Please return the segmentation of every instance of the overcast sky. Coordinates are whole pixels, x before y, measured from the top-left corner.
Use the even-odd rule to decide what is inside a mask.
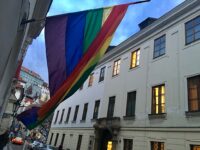
[[[172,9],[179,4],[185,0],[151,0],[151,2],[135,5],[129,6],[129,8],[125,16],[117,30],[112,41],[111,45],[117,45],[135,33],[139,31],[138,24],[148,17],[151,17],[158,18],[164,14]],[[76,12],[82,10],[92,9],[97,8],[114,5],[115,4],[119,4],[128,2],[132,2],[135,0],[53,0],[53,2],[49,11],[48,16],[56,15],[71,12]],[[33,42],[31,46],[29,46],[23,65],[24,66],[36,72],[47,82],[48,82],[48,75],[46,58],[45,49],[44,36],[44,32],[42,31],[39,37],[35,40]]]

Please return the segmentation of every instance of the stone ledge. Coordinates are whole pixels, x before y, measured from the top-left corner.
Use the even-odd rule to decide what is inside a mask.
[[[149,119],[165,119],[167,115],[166,113],[163,113],[159,114],[148,114]]]
[[[190,112],[192,111],[186,111],[185,114],[187,118],[194,117],[200,117],[200,111],[196,111]]]
[[[123,119],[126,120],[135,120],[135,115],[133,116],[123,116]]]

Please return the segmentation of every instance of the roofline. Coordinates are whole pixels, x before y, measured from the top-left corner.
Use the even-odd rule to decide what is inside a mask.
[[[147,27],[142,30],[141,30],[133,35],[129,38],[121,43],[111,51],[106,54],[101,60],[97,66],[96,68],[97,68],[103,65],[112,59],[117,57],[128,51],[133,48],[136,47],[142,43],[143,43],[149,39],[156,34],[158,34],[160,31],[161,33],[160,29],[167,28],[171,27],[172,26],[176,23],[181,21],[184,18],[180,18],[186,14],[183,12],[187,12],[191,11],[192,14],[194,12],[190,10],[193,10],[200,5],[199,0],[195,0],[191,1],[189,0],[187,0],[185,1],[174,8],[162,16],[157,20]]]

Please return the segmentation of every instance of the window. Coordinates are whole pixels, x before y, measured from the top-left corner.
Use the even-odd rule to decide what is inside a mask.
[[[154,41],[154,49],[153,58],[156,58],[165,54],[165,48],[166,40],[166,36],[164,35],[160,37]]]
[[[199,16],[194,19],[190,21],[185,24],[185,28],[186,36],[185,34],[186,41],[186,45],[196,41],[200,39],[200,16]]]
[[[136,95],[136,91],[132,92],[129,92],[127,95],[127,101],[126,112],[126,116],[129,117],[136,115],[135,114],[135,109]]]
[[[68,123],[71,111],[71,107],[68,108],[67,118],[66,116],[66,121],[64,122]]]
[[[98,101],[95,101],[94,113],[93,114],[93,119],[97,119],[98,117],[98,113],[100,104],[100,100],[96,100]]]
[[[49,140],[49,145],[51,145],[53,137],[53,135],[55,134],[51,133],[50,142]]]
[[[78,104],[75,109],[75,111],[73,121],[76,121],[78,112],[79,106]]]
[[[94,145],[94,138],[95,140],[94,136],[90,136],[89,139],[88,150],[93,150],[94,148],[93,149]]]
[[[124,146],[123,150],[132,150],[133,144],[133,140],[131,139],[124,139]]]
[[[100,72],[99,81],[100,82],[104,80],[105,71],[105,67],[101,68]]]
[[[132,51],[131,58],[131,66],[130,67],[131,69],[136,67],[139,66],[140,56],[140,50],[139,49],[137,50],[133,52]]]
[[[82,120],[86,120],[87,113],[88,107],[88,103],[86,103],[85,105],[84,103],[83,115],[82,116]]]
[[[83,84],[82,84],[79,89],[80,90],[84,89],[83,88]]]
[[[58,109],[56,116],[54,123],[55,125],[56,123],[58,118],[59,112],[59,111]]]
[[[200,150],[200,145],[190,145],[190,149],[193,150]]]
[[[82,135],[79,135],[78,139],[77,146],[76,150],[80,150],[81,146],[82,139]]]
[[[158,85],[160,86],[156,86],[152,88],[152,114],[160,114],[165,113],[165,85]]]
[[[63,117],[65,110],[64,108],[62,111],[62,112],[60,120],[60,123],[62,123]]]
[[[151,141],[151,150],[164,150],[164,142],[157,142],[153,141],[152,143]]]
[[[199,111],[200,111],[200,75],[193,77],[187,79],[188,85],[188,109],[190,112]]]
[[[63,134],[62,137],[61,144],[59,145],[62,145],[62,147],[65,139],[65,134]]]
[[[57,145],[57,141],[58,139],[59,133],[57,133],[56,136],[54,144],[55,147]]]
[[[120,66],[121,60],[119,60],[121,59],[117,60],[114,62],[113,71],[113,76],[115,76],[119,74],[120,70]]]
[[[114,113],[115,97],[115,96],[111,97],[109,99],[108,111],[107,114],[107,118],[112,118]]]
[[[94,73],[93,73],[91,74],[90,74],[89,78],[88,87],[92,86],[94,78]]]

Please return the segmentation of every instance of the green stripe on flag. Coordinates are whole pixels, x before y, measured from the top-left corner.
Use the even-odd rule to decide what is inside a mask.
[[[99,9],[92,11],[88,11],[88,12],[86,16],[86,20],[84,36],[84,44],[83,53],[85,53],[99,32],[101,28],[102,22],[103,13],[103,9]]]

